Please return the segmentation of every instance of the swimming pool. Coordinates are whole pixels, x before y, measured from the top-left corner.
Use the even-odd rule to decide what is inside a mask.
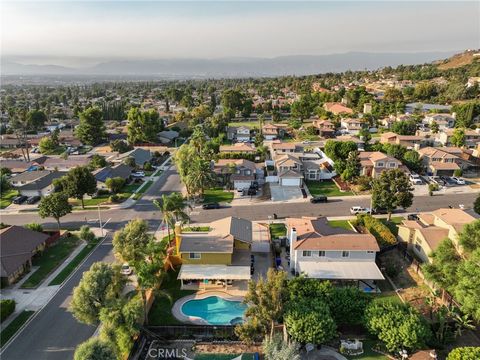
[[[181,309],[184,315],[188,316],[201,318],[212,325],[234,325],[242,322],[244,313],[247,307],[248,306],[240,301],[227,300],[217,296],[211,296],[201,299],[195,299],[187,301],[183,304]]]

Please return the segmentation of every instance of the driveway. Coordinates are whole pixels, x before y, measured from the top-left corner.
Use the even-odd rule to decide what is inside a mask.
[[[270,183],[270,187],[271,197],[272,201],[286,201],[302,199],[303,197],[300,187],[290,186],[282,186],[275,184]]]
[[[257,280],[262,277],[265,279],[269,268],[272,266],[272,260],[271,253],[261,253],[256,252],[251,254],[254,255],[254,272],[253,277],[256,281]]]

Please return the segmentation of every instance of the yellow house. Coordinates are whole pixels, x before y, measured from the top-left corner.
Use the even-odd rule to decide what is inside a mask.
[[[235,280],[250,280],[250,261],[251,249],[254,233],[251,221],[234,217],[228,217],[210,223],[210,230],[206,232],[181,232],[180,227],[176,227],[176,251],[182,263],[178,277],[182,282],[182,289],[185,281],[196,286],[203,284],[230,283]]]
[[[464,225],[472,222],[476,219],[461,209],[439,209],[429,213],[422,213],[418,215],[418,220],[404,220],[399,227],[399,238],[408,244],[408,248],[412,250],[416,256],[424,262],[431,262],[430,255],[432,251],[436,250],[441,241],[447,238],[451,239],[461,253],[458,242],[458,233],[462,230]]]

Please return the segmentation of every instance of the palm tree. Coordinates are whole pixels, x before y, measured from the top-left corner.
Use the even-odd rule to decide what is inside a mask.
[[[170,242],[170,229],[174,227],[176,222],[180,222],[183,224],[189,221],[190,219],[188,215],[185,211],[186,208],[191,206],[187,202],[185,198],[179,193],[174,192],[169,195],[162,195],[161,199],[160,201],[156,200],[153,201],[154,205],[161,210],[162,214],[162,219],[167,226],[168,238]]]

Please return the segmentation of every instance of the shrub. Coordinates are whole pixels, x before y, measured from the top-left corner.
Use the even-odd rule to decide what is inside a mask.
[[[43,226],[41,224],[35,223],[29,223],[31,224],[26,224],[24,227],[30,230],[39,232],[43,232]]]
[[[356,183],[358,186],[360,191],[365,191],[371,189],[371,183],[372,179],[368,176],[363,175],[356,178]]]
[[[91,230],[89,226],[83,225],[80,229],[79,238],[87,242],[91,242],[95,240],[95,235]]]
[[[107,195],[110,194],[110,191],[106,189],[98,189],[97,192],[97,196]]]
[[[463,172],[462,169],[456,169],[454,172],[454,176],[458,177],[462,176]]]
[[[116,194],[112,195],[109,198],[109,202],[114,203],[118,203],[120,200],[120,196]]]
[[[0,322],[2,322],[10,315],[15,311],[15,306],[16,304],[14,300],[10,299],[5,299],[0,301]]]
[[[438,191],[439,189],[439,185],[435,183],[430,183],[428,186],[428,188],[429,192]]]
[[[480,347],[459,347],[454,349],[448,354],[447,359],[448,360],[476,360],[480,359]]]
[[[153,167],[151,163],[149,162],[145,162],[143,166],[143,169],[146,171],[152,171],[153,169]]]
[[[112,191],[110,192],[116,193],[120,191],[123,187],[124,186],[126,181],[123,178],[119,177],[115,177],[113,178],[107,178],[105,182],[105,185]]]
[[[379,220],[375,218],[370,215],[363,215],[358,218],[358,223],[366,228],[376,239],[380,247],[384,247],[396,244],[397,241],[396,238],[387,226]]]

